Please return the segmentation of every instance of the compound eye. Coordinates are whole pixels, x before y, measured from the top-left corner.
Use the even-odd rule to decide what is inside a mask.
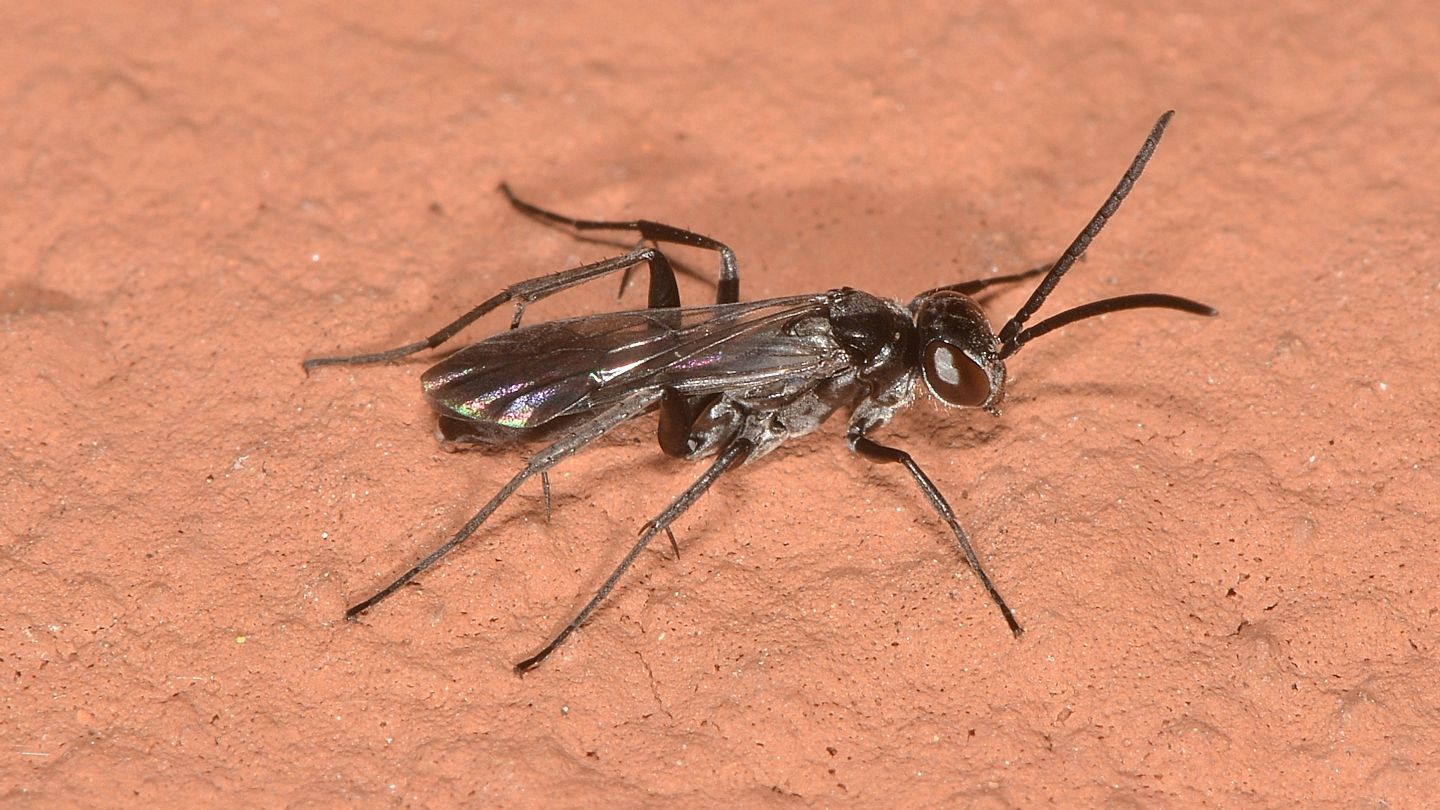
[[[990,377],[984,369],[956,347],[946,342],[937,340],[928,344],[925,351],[923,372],[929,386],[936,396],[948,404],[956,406],[981,407],[989,401],[992,393]]]

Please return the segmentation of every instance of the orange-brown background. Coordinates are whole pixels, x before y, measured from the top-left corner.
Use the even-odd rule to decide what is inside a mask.
[[[1437,234],[1440,21],[1429,3],[1206,3],[806,5],[484,4],[17,3],[0,8],[0,381],[0,798],[49,804],[219,801],[268,804],[759,805],[1312,804],[1416,806],[1437,773],[1436,489],[1440,251]],[[1019,354],[1003,419],[917,405],[885,435],[914,452],[952,499],[1029,634],[1015,642],[901,470],[869,465],[846,451],[836,425],[721,482],[678,526],[682,559],[648,553],[603,610],[546,665],[522,681],[509,670],[567,618],[645,520],[699,471],[659,455],[647,420],[561,467],[550,523],[528,487],[470,545],[356,626],[340,613],[447,535],[522,462],[519,453],[442,453],[417,386],[423,362],[301,375],[305,355],[387,347],[420,336],[506,284],[604,254],[513,215],[493,188],[504,177],[536,200],[580,215],[657,217],[725,239],[739,250],[746,299],[850,285],[887,296],[1052,259],[1104,197],[1159,111],[1180,111],[1146,178],[1048,310],[1120,292],[1173,291],[1216,304],[1220,320],[1134,312],[1070,327]],[[615,307],[609,284],[539,305],[532,318]],[[994,299],[998,321],[1024,296],[1012,289]],[[711,289],[694,279],[681,292],[700,303]],[[498,313],[468,334],[503,328]]]

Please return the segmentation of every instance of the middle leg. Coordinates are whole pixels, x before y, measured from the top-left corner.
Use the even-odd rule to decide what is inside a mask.
[[[521,675],[537,666],[547,657],[595,611],[613,589],[623,575],[659,531],[669,531],[670,524],[704,494],[724,472],[742,462],[753,448],[753,443],[746,439],[737,439],[725,448],[707,470],[659,514],[645,525],[638,540],[584,607],[558,634],[537,653],[517,663],[514,668],[517,674]]]
[[[715,239],[691,231],[649,220],[618,221],[581,219],[564,215],[542,208],[517,197],[505,182],[498,188],[516,209],[528,216],[549,224],[567,227],[579,232],[599,230],[618,230],[638,233],[642,239],[655,243],[671,243],[715,251],[720,256],[720,267],[716,298],[716,304],[734,303],[739,300],[739,275],[737,259],[732,249]]]

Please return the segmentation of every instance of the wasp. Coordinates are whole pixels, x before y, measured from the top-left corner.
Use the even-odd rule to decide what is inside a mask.
[[[452,352],[422,374],[422,391],[438,417],[437,436],[448,445],[514,446],[541,440],[549,442],[450,538],[392,582],[345,612],[352,621],[462,545],[525,482],[540,474],[548,498],[548,470],[620,425],[657,410],[660,451],[683,460],[710,459],[708,467],[640,530],[639,537],[592,597],[542,649],[514,666],[519,675],[537,666],[591,616],[657,534],[669,527],[725,474],[817,429],[840,410],[849,414],[845,441],[856,454],[873,462],[902,465],[948,528],[957,547],[1016,637],[1023,628],[995,586],[945,496],[909,453],[873,437],[923,390],[947,407],[999,413],[1006,392],[1007,360],[1032,340],[1076,321],[1122,310],[1158,307],[1207,317],[1219,314],[1210,306],[1170,294],[1131,294],[1094,301],[1026,325],[1118,209],[1139,179],[1174,113],[1161,115],[1123,176],[1097,212],[1055,262],[1025,272],[988,277],[926,290],[905,303],[850,288],[750,302],[739,301],[739,268],[733,250],[709,236],[648,220],[609,221],[571,218],[523,201],[503,183],[499,189],[519,213],[574,232],[613,231],[639,235],[634,248],[618,256],[513,284],[423,340],[378,353],[307,359],[303,368],[388,362],[443,345],[477,319],[508,302],[516,306],[510,329]],[[649,268],[647,308],[521,325],[525,306],[566,289],[644,265]],[[682,308],[674,268],[662,245],[680,245],[712,251],[720,258],[716,304]],[[974,296],[987,287],[1043,276],[1025,303],[996,333]]]

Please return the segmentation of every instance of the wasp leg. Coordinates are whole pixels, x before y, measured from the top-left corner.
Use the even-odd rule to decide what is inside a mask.
[[[506,184],[502,183],[498,188],[517,210],[540,221],[573,229],[579,232],[597,230],[621,230],[639,233],[642,239],[657,243],[671,243],[714,251],[720,255],[720,267],[716,298],[716,304],[734,303],[740,299],[738,264],[733,250],[715,239],[684,229],[648,220],[612,221],[574,218],[541,208],[518,198]]]
[[[1014,615],[989,578],[950,506],[938,489],[908,453],[899,449],[879,444],[857,431],[852,433],[849,438],[850,446],[859,454],[877,462],[902,464],[912,476],[923,493],[937,512],[953,531],[957,545],[999,609],[1014,635],[1019,636],[1024,632]]]
[[[517,283],[486,300],[427,338],[384,351],[354,355],[308,358],[301,364],[307,373],[314,368],[331,365],[361,365],[387,362],[440,346],[476,320],[507,302],[515,301],[516,311],[510,327],[518,328],[526,305],[616,271],[628,272],[642,263],[650,267],[650,284],[647,303],[648,308],[678,308],[681,304],[673,267],[668,257],[655,247],[641,245],[622,255]],[[644,240],[684,245],[717,251],[722,259],[717,288],[717,303],[733,303],[739,300],[738,264],[733,251],[721,242],[700,234],[652,221],[608,221],[576,219],[545,210],[517,198],[503,183],[500,189],[517,210],[540,220],[573,228],[577,230],[628,230],[638,232]]]
[[[633,395],[538,453],[463,526],[448,540],[403,574],[370,597],[348,609],[345,614],[346,619],[352,620],[405,585],[467,539],[530,477],[551,468],[565,458],[575,453],[616,426],[645,412],[659,399],[659,392],[643,392]]]
[[[657,533],[668,529],[671,523],[687,510],[699,497],[705,493],[724,472],[742,462],[753,448],[753,443],[746,439],[737,439],[725,448],[706,471],[659,514],[644,526],[638,540],[584,607],[556,636],[537,653],[516,664],[514,668],[517,674],[521,675],[537,666],[582,624],[604,600]]]
[[[969,296],[995,285],[1013,283],[1031,278],[1049,272],[1054,263],[1048,263],[1022,272],[975,279],[944,288],[954,290]]]
[[[939,291],[952,291],[968,295],[973,295],[992,286],[1017,282],[1046,273],[1051,269],[1052,264],[1045,264],[1022,272],[986,277],[944,286],[922,293],[921,296],[929,295]]]
[[[694,435],[696,423],[720,396],[707,394],[687,397],[672,388],[665,388],[662,395],[657,430],[658,444],[665,454],[676,458],[689,459],[695,457],[696,442],[703,441],[705,437]]]
[[[625,268],[644,263],[650,266],[650,306],[656,308],[679,308],[680,300],[673,270],[668,260],[658,249],[643,246],[622,255],[516,283],[480,304],[427,338],[386,351],[349,356],[322,357],[306,359],[302,365],[307,372],[319,366],[372,364],[390,361],[441,345],[479,318],[507,302],[514,301],[517,306],[511,327],[518,327],[525,307],[529,304],[564,290]]]

